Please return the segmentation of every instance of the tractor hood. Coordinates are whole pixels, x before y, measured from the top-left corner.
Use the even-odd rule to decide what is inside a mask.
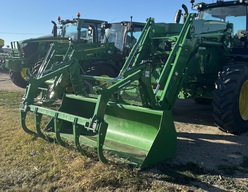
[[[18,42],[21,44],[24,44],[34,42],[59,42],[61,43],[70,41],[67,39],[69,38],[59,37],[55,37],[51,34],[52,35],[48,34],[50,35],[39,36],[41,37],[26,39]]]

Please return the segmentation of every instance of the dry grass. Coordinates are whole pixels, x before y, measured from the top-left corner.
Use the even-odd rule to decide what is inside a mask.
[[[52,143],[42,139],[27,134],[23,132],[20,125],[18,107],[21,99],[21,95],[17,93],[0,92],[0,109],[1,113],[0,120],[0,191],[217,191],[221,190],[244,191],[248,191],[247,180],[244,176],[248,174],[247,157],[244,157],[244,161],[238,169],[233,167],[223,167],[217,172],[209,171],[195,164],[179,165],[174,165],[172,161],[144,171],[140,171],[127,165],[121,165],[117,163],[109,164],[103,164],[98,161],[94,154],[87,157],[80,154],[72,147],[65,148],[53,142]],[[239,179],[232,179],[235,173],[242,175]],[[231,175],[226,172],[222,172],[223,169],[231,171]],[[31,119],[28,126],[32,125]]]

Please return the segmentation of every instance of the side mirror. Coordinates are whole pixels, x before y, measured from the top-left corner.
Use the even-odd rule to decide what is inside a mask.
[[[185,22],[186,17],[188,14],[188,9],[186,5],[184,4],[182,4],[182,7],[184,11],[183,18],[183,22]]]
[[[174,20],[174,23],[179,23],[181,18],[182,12],[182,10],[178,10],[176,13]]]

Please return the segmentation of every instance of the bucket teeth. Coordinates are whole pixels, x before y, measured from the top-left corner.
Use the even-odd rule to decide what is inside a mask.
[[[63,146],[67,146],[67,144],[63,138],[65,138],[61,135],[65,133],[64,127],[66,126],[62,124],[66,122],[66,120],[62,118],[66,115],[65,112],[51,110],[41,107],[30,105],[29,110],[34,113],[34,119],[36,127],[36,132],[33,131],[27,128],[26,123],[26,118],[28,111],[21,110],[21,121],[23,130],[28,133],[37,136],[39,136],[44,139],[53,140],[44,134],[41,128],[41,123],[43,115],[50,113],[51,119],[43,130],[47,131],[52,130],[54,133],[56,140],[59,144]],[[108,125],[106,122],[101,122],[96,119],[94,121],[96,125],[97,129],[91,128],[85,125],[89,125],[92,123],[89,118],[88,120],[84,118],[84,120],[80,119],[80,117],[71,116],[67,123],[72,129],[70,133],[73,137],[74,144],[76,148],[80,153],[84,153],[84,150],[81,146],[80,140],[80,136],[87,134],[92,136],[96,138],[95,144],[97,153],[100,161],[104,163],[108,162],[103,153],[103,148],[107,131]]]

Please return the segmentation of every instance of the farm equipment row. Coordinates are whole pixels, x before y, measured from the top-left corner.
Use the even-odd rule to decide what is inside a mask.
[[[0,72],[1,70],[4,71],[6,70],[4,65],[5,65],[6,60],[9,59],[10,55],[9,53],[9,49],[7,48],[3,48],[4,44],[4,40],[2,39],[0,39]]]
[[[136,163],[143,169],[176,156],[176,132],[172,114],[173,107],[178,97],[184,99],[194,99],[199,102],[212,101],[214,117],[217,125],[223,130],[234,134],[248,131],[248,104],[247,100],[248,88],[247,31],[247,1],[219,1],[209,4],[203,3],[195,4],[191,3],[199,12],[190,14],[184,4],[183,24],[179,22],[182,11],[177,12],[175,23],[156,23],[153,18],[148,18],[146,24],[139,27],[143,31],[124,56],[122,49],[116,45],[112,48],[113,43],[106,42],[96,43],[79,43],[72,40],[63,44],[58,41],[51,43],[46,55],[40,64],[37,72],[29,74],[26,92],[21,107],[21,124],[26,133],[37,134],[43,138],[47,138],[50,134],[54,135],[59,144],[64,145],[68,139],[73,141],[77,149],[82,152],[82,144],[96,147],[99,159],[103,162],[107,162],[105,151]],[[36,132],[26,126],[26,118],[28,114],[34,114]],[[110,38],[108,31],[114,24],[106,24],[101,36]],[[130,39],[134,38],[133,21],[121,26],[129,26]],[[115,63],[116,49],[121,51],[122,59]],[[46,118],[49,118],[45,127],[40,128]],[[124,35],[126,42],[129,37]]]
[[[29,72],[31,75],[37,73],[49,49],[51,43],[67,44],[66,45],[72,42],[79,45],[88,47],[87,55],[79,55],[80,58],[77,58],[81,64],[82,70],[85,72],[94,68],[100,68],[96,65],[108,65],[113,70],[112,75],[117,75],[122,63],[135,42],[135,39],[139,36],[144,25],[144,23],[133,22],[132,19],[129,21],[124,21],[116,23],[109,23],[103,20],[84,19],[80,18],[80,14],[78,13],[77,18],[62,20],[58,16],[58,23],[52,20],[53,26],[52,34],[36,38],[29,39],[18,42],[12,42],[11,45],[12,50],[11,57],[5,63],[5,67],[10,70],[10,77],[13,83],[21,88],[25,88],[28,84]],[[88,43],[92,45],[89,48]],[[83,58],[88,57],[90,58]]]

